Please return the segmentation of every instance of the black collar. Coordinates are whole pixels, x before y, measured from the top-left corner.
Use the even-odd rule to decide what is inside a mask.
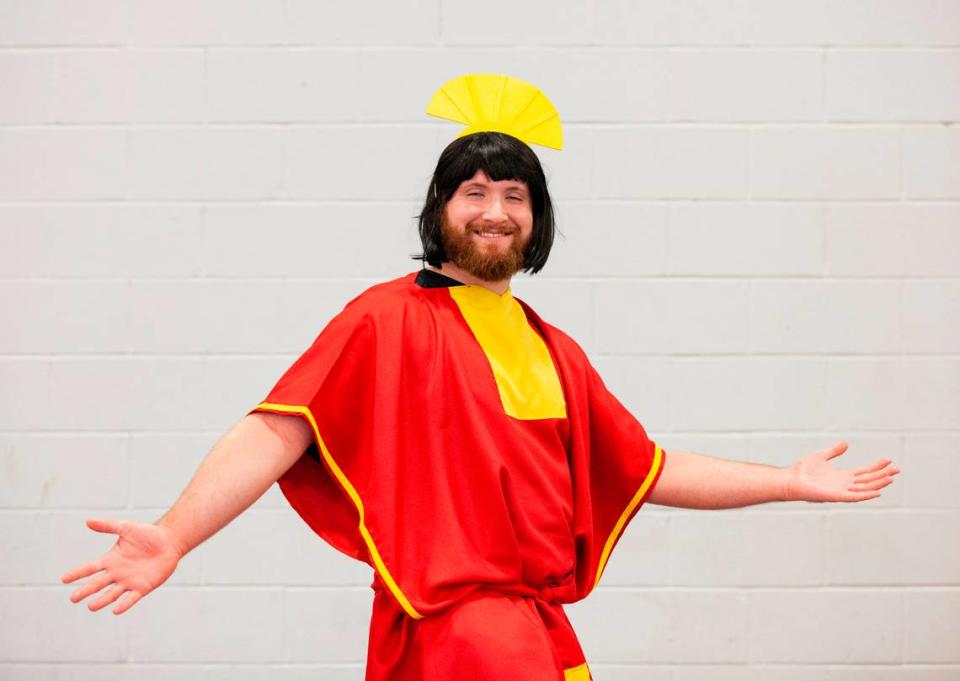
[[[422,269],[418,274],[415,280],[416,284],[424,288],[440,288],[465,285],[463,283],[436,271],[427,269]]]

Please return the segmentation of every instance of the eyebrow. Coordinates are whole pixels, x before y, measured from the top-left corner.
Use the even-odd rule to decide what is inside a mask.
[[[464,189],[474,188],[475,187],[482,188],[486,188],[489,186],[487,183],[483,183],[475,181],[469,182],[464,186]],[[517,183],[506,186],[506,191],[515,190],[519,190],[523,192],[527,192],[527,189],[524,185]]]

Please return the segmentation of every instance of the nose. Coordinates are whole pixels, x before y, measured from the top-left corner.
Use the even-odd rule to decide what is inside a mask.
[[[498,222],[503,220],[506,215],[500,198],[492,198],[485,207],[483,214],[483,219],[493,222]]]

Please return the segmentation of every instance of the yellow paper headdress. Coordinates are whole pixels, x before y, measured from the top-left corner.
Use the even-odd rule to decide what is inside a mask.
[[[427,114],[468,125],[458,137],[480,132],[489,131],[501,132],[517,138],[529,145],[536,144],[558,150],[562,149],[562,130],[559,115],[548,98],[532,84],[519,79],[499,74],[470,74],[451,79],[435,93],[428,104]]]

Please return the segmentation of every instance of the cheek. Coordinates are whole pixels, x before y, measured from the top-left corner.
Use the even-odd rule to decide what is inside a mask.
[[[465,225],[475,219],[480,215],[480,211],[477,210],[468,205],[459,205],[455,206],[450,206],[448,213],[448,218],[453,224],[460,225]]]
[[[521,232],[528,236],[532,234],[533,228],[533,218],[531,212],[526,212],[518,221],[518,223],[521,227]]]

